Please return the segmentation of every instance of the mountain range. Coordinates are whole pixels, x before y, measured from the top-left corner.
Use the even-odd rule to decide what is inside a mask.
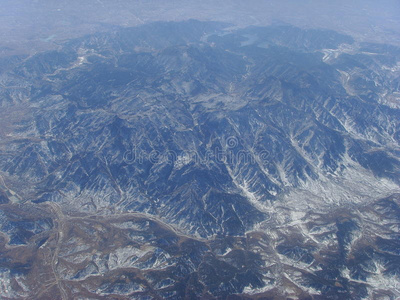
[[[183,22],[161,22],[86,36],[63,43],[59,50],[40,53],[29,57],[15,56],[0,60],[0,294],[5,299],[143,299],[397,299],[400,295],[400,175],[400,48],[389,45],[356,42],[352,37],[328,30],[304,29],[284,25],[240,28],[225,23],[190,20]]]

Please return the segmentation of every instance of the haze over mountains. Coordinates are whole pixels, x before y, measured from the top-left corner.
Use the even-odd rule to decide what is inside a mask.
[[[132,28],[117,28],[66,41],[57,49],[27,57],[23,55],[3,58],[0,62],[0,232],[0,295],[6,299],[226,299],[395,299],[399,297],[400,139],[399,129],[400,117],[400,48],[392,45],[363,42],[356,37],[330,30],[300,28],[288,25],[238,27],[228,23],[189,20],[180,22],[156,22]]]
[[[400,10],[400,3],[396,0],[382,0],[378,2],[373,0],[356,0],[350,1],[340,0],[328,1],[308,0],[304,1],[290,0],[220,0],[216,1],[206,0],[201,1],[191,0],[130,0],[87,0],[83,1],[73,0],[3,0],[0,7],[0,56],[5,56],[19,54],[32,54],[46,50],[58,49],[62,43],[69,39],[98,32],[109,32],[118,27],[129,27],[141,25],[157,21],[181,21],[192,19],[211,21],[227,22],[242,28],[253,25],[258,26],[265,26],[273,24],[289,24],[305,29],[316,28],[329,29],[353,36],[360,41],[386,43],[400,45],[400,21],[398,17]]]

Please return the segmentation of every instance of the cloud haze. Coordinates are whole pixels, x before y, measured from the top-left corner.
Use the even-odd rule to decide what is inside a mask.
[[[19,54],[31,54],[38,51],[56,48],[58,44],[64,40],[95,32],[112,30],[116,26],[134,26],[154,21],[178,21],[188,19],[211,20],[227,22],[240,26],[257,25],[266,25],[276,22],[282,22],[305,28],[327,28],[351,35],[359,40],[396,44],[400,45],[400,21],[398,17],[400,10],[400,3],[394,0],[376,1],[323,1],[309,0],[301,1],[287,0],[281,1],[247,0],[201,1],[173,0],[169,1],[153,0],[136,0],[132,1],[122,0],[92,0],[88,1],[66,0],[57,1],[43,0],[21,0],[13,1],[7,0],[2,2],[0,13],[0,55]]]

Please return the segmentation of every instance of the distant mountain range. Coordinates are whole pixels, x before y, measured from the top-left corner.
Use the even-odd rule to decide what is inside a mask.
[[[355,42],[351,37],[327,30],[304,30],[289,26],[233,28],[230,24],[190,20],[185,22],[163,22],[91,35],[65,42],[60,51],[44,52],[28,58],[16,56],[0,60],[0,294],[5,299],[174,299],[398,299],[400,293],[400,47]]]

